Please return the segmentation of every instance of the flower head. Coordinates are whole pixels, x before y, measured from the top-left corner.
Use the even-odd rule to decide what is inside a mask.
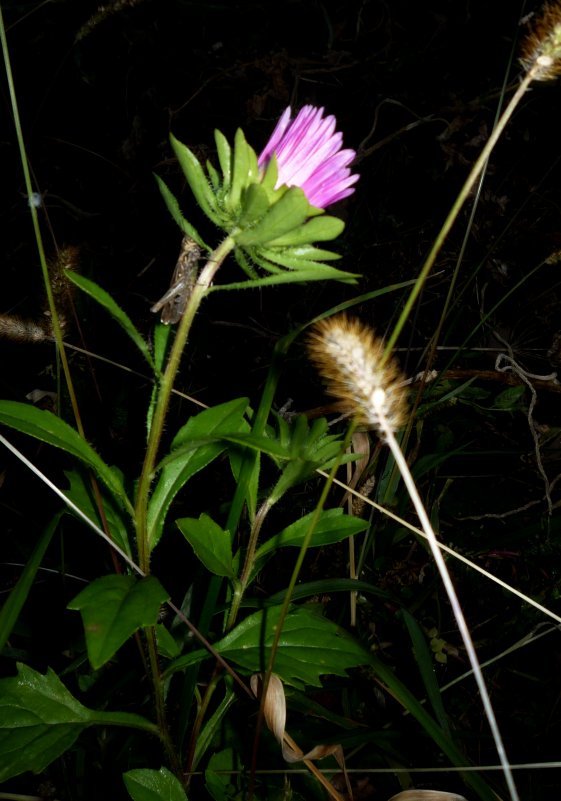
[[[403,425],[407,417],[404,380],[394,362],[384,362],[384,343],[373,331],[358,320],[342,314],[321,321],[314,326],[308,344],[308,351],[311,359],[326,382],[329,393],[338,399],[338,407],[342,412],[354,416],[358,423],[375,428],[383,438],[385,428],[396,430]]]
[[[523,42],[521,62],[525,69],[533,72],[534,80],[549,80],[558,76],[561,72],[561,2],[545,3],[542,11],[533,22],[532,30]]]
[[[306,105],[299,112],[295,118],[291,119],[291,107],[286,109],[279,120],[269,141],[259,157],[258,164],[260,169],[264,170],[274,153],[278,169],[278,179],[275,189],[283,185],[300,187],[304,192],[310,205],[319,208],[323,208],[353,193],[352,185],[358,180],[358,175],[353,175],[348,166],[357,154],[351,149],[342,149],[342,134],[336,131],[336,120],[334,116],[324,116],[324,109]]]

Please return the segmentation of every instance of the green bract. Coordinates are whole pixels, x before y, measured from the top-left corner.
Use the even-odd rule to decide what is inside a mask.
[[[264,170],[260,170],[256,153],[247,142],[242,131],[237,129],[233,148],[219,130],[215,132],[219,170],[208,162],[203,166],[189,148],[171,136],[171,144],[197,204],[212,223],[226,232],[234,243],[234,257],[251,281],[242,283],[255,285],[329,279],[354,282],[357,276],[324,264],[341,258],[336,253],[314,247],[312,243],[333,240],[343,231],[344,224],[340,219],[325,214],[323,210],[312,206],[301,188],[282,185],[275,189],[278,177],[277,163],[273,155]],[[182,217],[177,201],[162,181],[157,179],[165,202],[178,225],[204,248],[204,242],[192,225]],[[259,276],[258,267],[270,275],[265,278]],[[229,288],[240,287],[233,283]]]

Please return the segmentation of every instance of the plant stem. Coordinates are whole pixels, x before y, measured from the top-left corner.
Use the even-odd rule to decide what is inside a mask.
[[[154,693],[154,701],[159,732],[160,737],[165,749],[166,755],[173,773],[180,779],[182,775],[182,769],[180,760],[172,741],[167,723],[166,713],[159,667],[157,651],[157,646],[154,627],[145,627],[145,631],[150,668]]]
[[[197,281],[177,330],[165,371],[161,378],[144,461],[138,487],[135,510],[138,560],[141,571],[147,576],[150,569],[150,547],[148,527],[148,505],[150,488],[171,395],[182,356],[195,315],[202,301],[208,292],[216,272],[234,245],[233,239],[229,236],[217,247],[208,260]],[[147,627],[145,631],[158,727],[172,768],[179,778],[181,774],[181,763],[172,743],[167,722],[159,668],[156,639],[153,627]]]
[[[274,504],[269,497],[261,506],[256,515],[251,531],[247,548],[242,572],[238,583],[234,590],[226,625],[226,631],[229,631],[234,625],[242,599],[248,584],[255,559],[255,555],[259,536],[262,526],[266,516]]]
[[[227,237],[210,256],[197,281],[179,325],[164,374],[162,375],[150,430],[146,453],[138,486],[135,511],[138,555],[139,566],[145,574],[149,574],[150,546],[147,525],[147,515],[150,485],[152,480],[170,398],[181,359],[195,315],[202,301],[208,292],[215,274],[235,243],[231,237]]]
[[[433,245],[402,311],[395,327],[387,342],[384,354],[384,360],[390,357],[398,338],[420,293],[426,279],[461,209],[499,139],[503,131],[530,84],[542,70],[541,66],[536,65],[527,72],[496,125],[456,199]]]
[[[339,456],[331,468],[328,478],[324,485],[299,552],[284,599],[276,626],[268,663],[262,682],[261,698],[258,716],[255,729],[251,768],[251,776],[254,776],[257,763],[257,752],[259,740],[264,718],[265,701],[283,628],[289,609],[292,597],[308,548],[321,516],[329,492],[342,459],[352,439],[357,424],[351,421],[341,448]]]
[[[31,202],[29,205],[42,273],[43,281],[47,298],[52,330],[61,362],[74,415],[77,429],[80,435],[85,438],[84,430],[64,346],[62,332],[51,285],[51,280],[44,250],[43,242],[36,208]],[[25,185],[28,198],[32,197],[33,189],[19,112],[7,42],[1,7],[0,8],[0,40],[3,53],[11,103]]]

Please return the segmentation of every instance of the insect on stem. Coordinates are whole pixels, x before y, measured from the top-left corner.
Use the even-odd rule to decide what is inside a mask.
[[[169,289],[158,302],[151,307],[151,311],[155,313],[161,310],[161,322],[167,325],[178,323],[183,314],[196,282],[198,271],[198,264],[201,254],[201,247],[190,237],[186,234],[182,240],[180,252],[174,271]]]

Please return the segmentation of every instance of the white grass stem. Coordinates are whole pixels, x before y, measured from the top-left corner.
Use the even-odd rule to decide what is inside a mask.
[[[13,445],[0,434],[0,442],[9,450],[59,497],[61,498],[65,505],[84,521],[94,532],[104,539],[113,550],[118,553],[125,562],[140,576],[144,577],[145,575],[138,565],[93,521],[75,504],[66,496],[64,492],[60,489]]]
[[[404,456],[385,416],[385,400],[384,393],[373,393],[373,402],[377,402],[378,424],[380,432],[391,451],[411,499],[428,542],[451,605],[479,691],[510,795],[512,801],[520,801],[495,715],[465,618],[437,539]]]
[[[539,603],[516,588],[510,585],[443,543],[437,542],[438,548],[500,586],[507,591],[513,594],[545,615],[558,623],[561,623],[561,617]],[[372,507],[417,535],[427,539],[425,532],[392,512],[338,479],[334,478],[333,483],[360,499],[366,504]],[[317,473],[325,478],[329,478],[328,474],[319,468]]]

